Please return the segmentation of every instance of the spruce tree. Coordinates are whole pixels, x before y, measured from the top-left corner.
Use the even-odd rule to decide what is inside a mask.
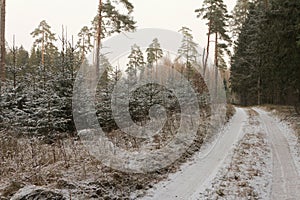
[[[248,16],[250,4],[254,1],[252,0],[237,0],[236,4],[232,13],[231,28],[232,34],[234,38],[237,38],[241,31],[243,25],[246,21]]]
[[[262,1],[256,1],[250,5],[246,21],[243,24],[232,61],[231,76],[232,89],[241,98],[241,103],[247,105],[264,103],[297,105],[300,100],[299,93],[299,79],[300,75],[299,66],[300,59],[299,53],[300,49],[297,43],[298,38],[300,5],[300,1],[289,1],[275,0],[270,2]]]

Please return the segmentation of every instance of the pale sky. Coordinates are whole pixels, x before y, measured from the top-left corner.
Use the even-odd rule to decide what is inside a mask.
[[[61,32],[61,26],[64,25],[68,27],[68,34],[76,36],[82,27],[86,25],[90,27],[91,21],[97,13],[98,0],[28,0],[8,0],[6,10],[7,14],[6,21],[6,39],[11,47],[13,35],[14,33],[16,37],[16,43],[19,47],[21,43],[28,51],[32,46],[33,40],[30,34],[38,25],[41,20],[46,20],[51,27],[53,32],[60,36]],[[133,15],[139,29],[140,28],[160,28],[178,31],[182,26],[186,26],[192,29],[195,40],[202,48],[206,45],[206,36],[207,28],[204,21],[197,19],[194,10],[201,7],[203,0],[146,0],[130,0],[135,7]],[[231,11],[237,0],[224,0],[228,7],[228,10]]]

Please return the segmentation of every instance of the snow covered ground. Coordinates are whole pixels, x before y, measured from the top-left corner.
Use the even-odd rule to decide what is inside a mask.
[[[187,164],[183,167],[181,171],[171,175],[168,181],[162,182],[156,185],[149,193],[144,199],[174,200],[175,199],[189,199],[202,188],[205,183],[213,178],[217,174],[218,170],[221,166],[226,157],[233,151],[234,144],[236,144],[239,138],[243,131],[243,126],[247,120],[247,116],[246,112],[242,108],[238,108],[235,116],[234,116],[227,129],[224,129],[224,133],[218,138],[216,143],[214,143],[213,147],[206,150],[196,155],[194,161]]]
[[[271,200],[292,199],[300,199],[300,179],[299,170],[295,164],[297,161],[293,155],[290,150],[290,144],[289,144],[286,136],[290,137],[293,134],[289,130],[284,128],[282,125],[278,124],[278,121],[268,113],[260,109],[255,109],[259,114],[262,121],[265,127],[265,131],[267,132],[269,140],[270,140],[273,154],[273,177],[271,195]]]
[[[158,199],[169,200],[181,199],[185,200],[190,199],[208,200],[215,199],[281,199],[279,200],[287,199],[296,200],[300,199],[299,153],[294,150],[297,140],[290,129],[285,122],[280,122],[272,114],[258,108],[248,109],[237,108],[237,112],[228,126],[217,140],[210,147],[196,155],[194,160],[184,165],[179,172],[171,175],[168,180],[157,184],[148,193],[144,199]]]
[[[300,138],[296,138],[298,137],[296,136],[300,134],[299,123],[300,125],[300,117],[294,113],[290,111],[287,112],[282,110],[279,112],[275,111],[277,110],[272,110],[271,112],[274,119],[277,124],[277,126],[285,136],[289,145],[290,151],[294,160],[296,166],[298,170],[298,174],[300,174]]]
[[[18,167],[32,173],[21,173],[13,176],[17,171],[6,170],[9,176],[0,179],[0,200],[3,193],[14,195],[10,199],[22,199],[24,195],[28,197],[42,195],[61,198],[62,196],[67,199],[92,199],[120,197],[136,199],[147,193],[143,199],[176,200],[203,200],[224,199],[228,200],[241,199],[287,199],[296,200],[300,199],[300,167],[299,148],[295,133],[286,122],[278,119],[273,112],[267,112],[259,108],[236,108],[237,112],[231,120],[217,135],[212,142],[202,146],[199,153],[195,154],[189,161],[182,165],[179,172],[176,167],[166,173],[148,174],[141,175],[125,174],[112,171],[108,168],[103,168],[99,162],[94,159],[90,158],[82,146],[67,142],[62,144],[62,147],[50,146],[43,144],[35,146],[19,141],[21,145],[13,139],[7,141],[8,150],[18,151],[21,157],[29,162]],[[32,172],[32,166],[35,162],[46,163],[53,160],[57,160],[50,165],[43,168],[34,168],[37,170]],[[32,158],[34,152],[40,153]],[[9,163],[2,163],[4,168]],[[168,180],[164,178],[170,173]],[[7,157],[8,161],[14,162]],[[52,181],[54,177],[57,181]]]
[[[271,190],[272,171],[271,152],[271,148],[267,138],[267,136],[263,129],[263,125],[260,123],[256,112],[249,110],[249,117],[247,123],[244,125],[242,137],[235,149],[232,156],[227,158],[217,175],[205,188],[207,188],[199,194],[195,195],[195,199],[265,199],[269,199],[270,190]]]

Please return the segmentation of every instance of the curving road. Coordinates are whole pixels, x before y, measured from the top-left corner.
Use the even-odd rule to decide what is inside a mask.
[[[197,194],[205,188],[206,184],[214,178],[224,163],[225,158],[230,159],[229,153],[234,148],[234,144],[238,143],[239,136],[243,134],[243,128],[248,119],[246,109],[236,108],[237,111],[228,128],[211,148],[208,154],[200,153],[198,158],[192,163],[184,168],[183,171],[177,173],[170,176],[168,181],[157,184],[151,192],[145,197],[142,199],[151,200],[174,200],[178,199],[182,200],[197,199]],[[285,136],[274,118],[269,113],[257,108],[253,108],[259,115],[259,121],[263,124],[263,128],[267,136],[271,146],[273,158],[272,180],[270,180],[271,186],[271,192],[268,199],[275,200],[300,200],[300,177],[297,170],[293,156],[290,151],[289,144]]]
[[[243,126],[247,119],[247,115],[244,109],[237,108],[237,112],[233,118],[230,126],[209,152],[209,153],[204,156],[200,158],[196,159],[195,163],[186,167],[182,172],[179,172],[172,177],[169,181],[159,184],[154,192],[154,194],[150,194],[143,199],[149,200],[174,200],[178,199],[183,200],[194,199],[193,197],[206,182],[214,177],[218,171],[228,154],[232,149],[235,143],[237,143],[240,134],[242,134]]]

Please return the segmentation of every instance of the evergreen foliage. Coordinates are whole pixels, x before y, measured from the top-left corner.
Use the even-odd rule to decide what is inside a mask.
[[[242,105],[265,104],[276,104],[299,105],[300,99],[300,67],[300,49],[297,44],[299,35],[300,5],[300,1],[274,0],[267,4],[261,1],[255,1],[250,4],[245,21],[242,25],[234,55],[232,59],[231,76],[231,87],[238,100]]]

